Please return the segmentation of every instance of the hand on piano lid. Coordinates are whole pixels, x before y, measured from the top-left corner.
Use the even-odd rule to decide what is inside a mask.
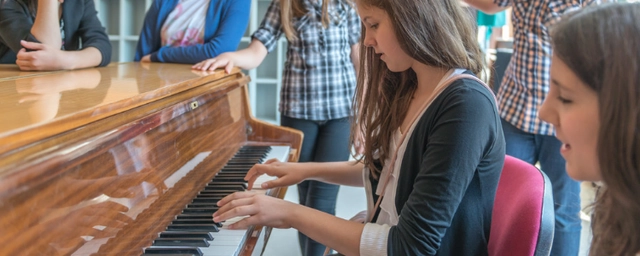
[[[276,159],[269,159],[263,164],[255,164],[247,173],[244,179],[249,182],[248,187],[250,190],[258,177],[264,174],[277,177],[277,179],[262,183],[261,188],[264,189],[268,189],[278,187],[285,187],[299,183],[303,181],[307,178],[305,170],[299,163],[289,162],[281,162]]]
[[[16,56],[16,63],[22,71],[38,71],[59,70],[72,69],[72,63],[69,63],[68,53],[46,44],[21,40],[21,44],[24,48],[20,49]]]
[[[216,71],[204,70],[192,69],[191,71],[192,73],[201,77],[208,76],[216,73],[214,72]]]
[[[192,66],[192,69],[206,71],[213,71],[219,68],[224,68],[227,74],[231,73],[232,69],[236,64],[239,57],[236,52],[227,52],[221,54],[214,58],[207,59],[198,63]]]
[[[213,215],[214,222],[221,222],[236,217],[247,216],[247,217],[227,227],[230,229],[244,229],[253,225],[259,225],[285,229],[291,227],[288,220],[290,214],[295,207],[304,207],[296,204],[277,198],[258,193],[247,191],[243,192],[237,192],[227,196],[220,200],[217,204],[220,208]]]

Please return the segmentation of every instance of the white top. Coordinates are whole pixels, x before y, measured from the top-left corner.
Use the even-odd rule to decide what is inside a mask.
[[[174,9],[169,15],[162,26],[161,35],[161,41],[163,46],[178,47],[195,45],[204,43],[204,31],[206,18],[206,14],[210,1],[211,0],[180,0]]]
[[[417,123],[415,119],[407,131],[404,141],[400,141],[403,136],[399,128],[392,137],[390,148],[391,151],[386,160],[380,175],[380,181],[376,189],[376,194],[380,195],[385,185],[383,198],[380,204],[380,212],[375,223],[366,223],[360,241],[360,255],[365,255],[369,256],[376,255],[387,255],[387,241],[390,228],[398,223],[399,217],[395,204],[395,198],[399,172],[408,141],[412,134]],[[367,198],[367,220],[369,220],[371,214],[375,214],[375,204],[370,192],[372,188],[368,178],[369,176],[369,171],[366,167],[363,176]],[[436,90],[443,85],[442,83],[455,75],[461,74],[467,70],[464,69],[456,69],[444,76],[436,87]],[[418,120],[430,106],[429,102],[418,116]],[[389,165],[393,162],[394,166],[391,170]],[[395,162],[390,158],[397,156]],[[403,144],[398,147],[399,142]]]

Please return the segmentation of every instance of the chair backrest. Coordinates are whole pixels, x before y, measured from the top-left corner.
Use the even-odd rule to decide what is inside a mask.
[[[549,255],[551,249],[555,222],[551,184],[547,176],[533,165],[510,156],[506,156],[504,165],[497,190],[493,208],[491,229],[488,247],[490,256],[507,255],[538,256]]]

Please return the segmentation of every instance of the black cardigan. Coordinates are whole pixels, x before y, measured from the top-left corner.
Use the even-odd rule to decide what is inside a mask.
[[[501,124],[494,97],[489,89],[474,80],[462,79],[454,82],[437,97],[418,122],[408,142],[402,161],[395,198],[396,209],[399,214],[399,223],[390,229],[387,246],[388,255],[487,255],[487,247],[490,229],[492,209],[498,182],[504,162],[505,144]],[[370,177],[374,189],[378,183]],[[373,188],[374,200],[377,198]]]
[[[64,22],[65,42],[64,41],[65,50],[78,50],[89,47],[94,47],[98,49],[102,55],[102,60],[99,66],[105,66],[109,64],[111,57],[112,48],[104,28],[101,24],[97,17],[97,12],[94,4],[94,0],[65,0],[62,5],[63,10],[62,17]],[[30,32],[34,22],[34,16],[32,16],[26,5],[20,3],[15,0],[8,0],[0,4],[0,64],[15,64],[17,52],[21,49],[20,40],[39,42]]]

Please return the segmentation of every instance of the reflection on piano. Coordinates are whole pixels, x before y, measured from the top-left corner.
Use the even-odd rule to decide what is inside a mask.
[[[263,227],[253,227],[247,230],[229,230],[224,227],[230,223],[213,223],[211,218],[216,200],[231,192],[246,189],[247,184],[241,178],[251,165],[275,156],[283,161],[296,161],[303,136],[298,131],[261,122],[251,117],[247,95],[247,77],[237,70],[230,74],[193,72],[188,65],[154,63],[145,69],[138,63],[120,63],[97,69],[91,81],[99,81],[98,86],[71,88],[61,77],[61,72],[31,73],[27,76],[12,75],[7,70],[0,79],[0,110],[3,114],[0,124],[0,231],[0,255],[177,255],[260,255],[271,229]],[[39,103],[38,108],[48,112],[45,119],[25,103],[24,83],[32,84],[45,83],[54,91],[59,87],[60,97],[46,97],[65,99],[52,103],[53,112],[45,107],[48,101]],[[285,194],[283,188],[260,192],[281,197]]]

